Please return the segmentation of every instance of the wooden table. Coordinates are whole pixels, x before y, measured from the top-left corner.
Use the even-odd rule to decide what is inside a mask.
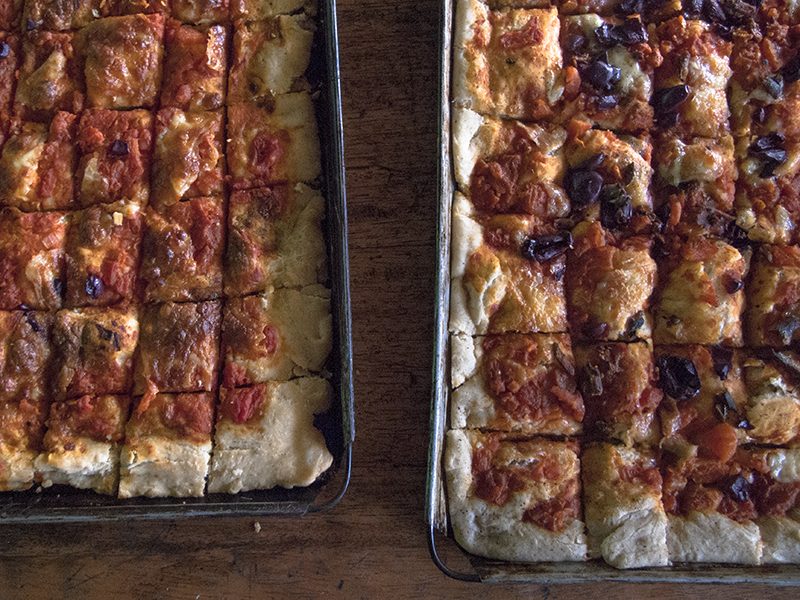
[[[507,597],[562,598],[684,598],[699,595],[711,599],[791,598],[798,592],[760,585],[714,586],[552,585],[494,586],[462,583],[448,578],[437,569],[427,552],[424,502],[430,396],[434,269],[438,6],[436,0],[339,0],[339,18],[351,256],[356,407],[356,437],[351,485],[339,505],[327,513],[295,518],[260,519],[260,533],[253,518],[226,518],[88,525],[0,526],[0,600],[19,598],[63,598],[254,599],[294,597],[372,598]]]

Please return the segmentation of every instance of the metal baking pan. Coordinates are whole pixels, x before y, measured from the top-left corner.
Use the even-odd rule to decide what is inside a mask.
[[[451,155],[450,122],[450,99],[453,45],[452,35],[456,0],[445,0],[441,6],[439,139],[438,190],[437,254],[438,266],[436,275],[433,368],[428,469],[426,496],[426,514],[429,528],[428,545],[432,559],[439,569],[454,579],[473,582],[583,583],[605,581],[628,582],[705,583],[738,583],[759,582],[784,586],[800,586],[800,565],[739,566],[705,563],[679,564],[667,567],[619,570],[607,565],[600,559],[585,562],[545,563],[518,563],[488,559],[466,553],[455,541],[449,524],[445,476],[443,463],[445,434],[449,426],[450,366],[448,325],[450,293],[450,238],[452,201],[455,189],[455,180]]]
[[[259,490],[234,494],[214,494],[199,498],[146,498],[120,499],[58,485],[45,489],[35,486],[29,491],[0,492],[0,523],[23,522],[53,522],[173,518],[216,515],[233,516],[256,516],[301,514],[320,511],[334,507],[349,485],[354,427],[351,326],[345,185],[336,9],[335,0],[325,0],[321,4],[316,37],[308,76],[315,92],[315,108],[321,143],[324,182],[322,192],[326,200],[326,218],[323,225],[329,256],[330,268],[331,304],[333,316],[333,348],[326,366],[331,375],[334,398],[332,410],[314,421],[322,431],[334,459],[332,467],[310,486],[304,488]]]

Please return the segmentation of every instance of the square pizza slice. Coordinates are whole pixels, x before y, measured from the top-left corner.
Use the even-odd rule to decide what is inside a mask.
[[[721,240],[714,240],[696,234],[685,241],[675,238],[667,246],[668,255],[659,261],[658,284],[652,305],[655,322],[653,337],[655,344],[721,344],[742,346],[743,339],[740,319],[744,303],[743,283],[747,264],[739,250]]]
[[[313,17],[317,15],[318,7],[318,0],[230,0],[231,20],[242,19],[249,21],[261,20],[285,14],[296,14],[301,12]]]
[[[700,20],[692,20],[679,16],[659,24],[656,33],[664,61],[654,72],[654,87],[651,97],[656,127],[662,131],[668,131],[680,138],[702,137],[715,138],[729,133],[729,110],[726,93],[732,72],[729,63],[732,45],[716,34],[712,25]]]
[[[140,14],[99,19],[79,31],[79,43],[84,60],[87,102],[93,108],[152,108],[157,102],[161,85],[165,15],[156,13],[145,15]]]
[[[450,330],[471,335],[512,332],[523,333],[561,333],[567,331],[567,313],[563,279],[566,268],[566,252],[571,242],[571,235],[540,224],[535,217],[516,215],[497,215],[482,218],[474,213],[472,206],[464,196],[457,192],[454,205],[451,283]]]
[[[74,207],[74,176],[77,154],[74,144],[77,120],[71,113],[58,112],[49,124],[29,122],[16,122],[10,131],[10,135],[2,150],[0,158],[0,203],[18,208],[27,212],[46,210],[62,210]]]
[[[145,213],[139,281],[143,300],[147,302],[212,300],[222,296],[224,240],[225,236],[224,203],[222,198],[195,197],[158,211],[148,207]]]
[[[83,108],[85,99],[85,90],[73,34],[69,32],[57,33],[46,31],[30,31],[22,35],[22,55],[15,98],[15,111],[25,119],[48,122],[56,111],[61,110],[77,114]]]
[[[587,439],[626,445],[654,445],[660,437],[657,411],[664,393],[657,387],[656,372],[652,348],[648,342],[629,343],[613,342],[598,344],[576,344],[573,348],[578,386],[583,398],[585,410],[583,428]]]
[[[800,138],[787,138],[778,132],[773,132],[763,136],[744,136],[737,141],[736,154],[739,173],[735,203],[736,207],[736,224],[746,231],[748,238],[753,241],[782,245],[800,244]]]
[[[209,467],[214,421],[214,393],[203,393],[157,394],[139,400],[125,428],[125,439],[120,456],[120,477],[118,494],[120,498],[129,498],[137,496],[160,497],[203,496]]]
[[[598,221],[590,222],[583,221],[572,231],[573,247],[567,256],[566,285],[567,307],[572,338],[585,341],[650,339],[652,326],[649,310],[649,300],[656,284],[657,266],[650,253],[651,238],[640,236],[619,240]]]
[[[230,0],[170,0],[172,11],[172,16],[181,22],[202,25],[225,22],[228,21]]]
[[[653,108],[650,104],[653,72],[662,62],[661,55],[653,34],[654,30],[649,31],[638,16],[623,18],[587,14],[563,17],[560,36],[565,68],[565,85],[561,118],[565,123],[574,118],[590,122],[594,127],[634,133],[650,131],[653,119]]]
[[[171,206],[184,199],[193,197],[222,195],[224,158],[223,153],[223,116],[221,112],[186,112],[173,107],[160,110],[155,118],[155,139],[152,166],[150,205],[159,210]]]
[[[15,33],[10,33],[6,30],[0,30],[0,112],[11,115],[16,89],[18,72],[22,56],[20,36]],[[0,24],[2,21],[2,17],[0,13]],[[0,4],[0,12],[2,7]]]
[[[135,204],[119,202],[111,204],[99,204],[73,213],[66,242],[66,290],[65,307],[72,308],[87,306],[108,306],[132,299],[139,260],[139,246],[141,237],[142,221],[140,207]]]
[[[26,30],[64,31],[78,29],[84,27],[101,16],[105,4],[103,0],[24,0],[24,5],[22,13],[22,22]]]
[[[333,463],[333,457],[327,447],[325,437],[315,426],[315,415],[326,413],[330,408],[334,392],[327,380],[316,377],[303,377],[284,382],[269,382],[245,388],[222,389],[214,437],[214,446],[208,488],[209,493],[234,493],[256,489],[269,489],[278,486],[286,488],[309,486],[321,476]]]
[[[199,27],[181,23],[173,19],[167,19],[165,27],[162,87],[160,97],[160,107],[175,107],[187,111],[215,110],[222,107],[225,100],[225,85],[227,77],[227,29],[221,25]]]
[[[228,136],[227,159],[233,190],[247,189],[285,182],[311,182],[318,178],[321,172],[320,145],[311,97],[307,92],[283,94],[260,104],[250,103],[233,103],[228,108],[227,132]]]
[[[135,376],[134,394],[143,395],[145,404],[156,392],[183,392],[214,391],[217,382],[221,306],[219,300],[194,303],[167,303],[142,306],[141,332]]]
[[[745,309],[743,317],[745,341],[749,346],[756,347],[768,346],[779,348],[794,345],[800,341],[800,272],[800,246],[778,246],[763,244],[758,247],[751,263],[749,276],[745,290]]]
[[[468,197],[478,211],[486,213],[509,213],[539,215],[551,222],[569,214],[569,200],[563,188],[563,178],[566,168],[563,146],[566,140],[566,132],[562,127],[532,124],[480,115],[472,110],[456,107],[453,110],[453,161],[456,180],[462,193]]]
[[[468,552],[489,558],[527,562],[554,561],[581,561],[586,559],[587,548],[582,514],[579,448],[575,440],[559,442],[540,438],[521,440],[506,434],[454,429],[448,432],[444,457],[451,522],[456,541]]]
[[[67,214],[56,212],[21,213],[17,208],[6,207],[0,210],[0,278],[0,310],[12,310],[18,308],[49,310],[60,308],[65,290],[65,266],[64,253],[68,221]]]
[[[327,278],[327,263],[321,228],[325,209],[323,197],[316,191],[302,184],[283,185],[233,192],[230,197],[228,213],[228,242],[225,261],[225,294],[230,297],[285,287],[298,287],[325,282]]]
[[[144,205],[147,201],[149,192],[150,158],[153,141],[153,117],[147,110],[117,111],[101,109],[89,109],[82,114],[78,128],[78,146],[81,154],[77,176],[78,198],[82,206],[126,200]]]
[[[453,334],[451,338],[451,383],[453,388],[451,396],[450,419],[451,427],[545,435],[574,435],[582,432],[581,424],[584,416],[584,404],[575,379],[575,367],[569,336],[565,334],[509,334],[472,337],[462,334]]]
[[[120,446],[124,437],[125,424],[128,418],[130,401],[129,396],[101,395],[88,395],[70,400],[51,404],[42,451],[34,462],[36,470],[36,480],[46,487],[56,484],[64,484],[81,489],[90,489],[103,494],[115,494],[119,478],[119,462]]]
[[[224,357],[223,386],[230,389],[268,381],[284,381],[294,377],[321,372],[332,346],[332,327],[329,291],[320,285],[300,290],[284,289],[265,294],[228,299],[223,312],[221,348]]]
[[[749,355],[744,365],[744,378],[747,388],[747,404],[742,408],[748,424],[747,434],[749,439],[761,444],[788,444],[794,447],[800,446],[800,354],[791,350],[776,350],[762,349]]]
[[[247,102],[303,90],[308,88],[305,76],[310,60],[315,25],[307,15],[300,13],[251,22],[236,21],[233,38],[233,57],[229,76],[228,95],[229,102]]]
[[[611,232],[626,237],[634,235],[650,235],[653,226],[651,184],[653,171],[650,165],[652,146],[647,136],[639,137],[591,128],[589,123],[573,119],[567,127],[568,137],[564,150],[568,165],[563,184],[571,203],[572,221],[598,221]]]
[[[48,386],[49,362],[51,352],[50,341],[53,319],[52,313],[28,310],[24,311],[0,311],[0,403],[21,402],[24,398],[35,402],[46,397],[49,390]]]
[[[557,10],[553,8],[539,9],[504,8],[499,10],[491,10],[479,0],[459,0],[454,27],[454,82],[453,97],[456,105],[480,112],[526,120],[553,119],[555,107],[564,91],[564,76],[559,38],[560,25]]]
[[[800,449],[778,449],[756,450],[752,453],[763,465],[763,469],[755,472],[753,480],[746,491],[752,496],[759,515],[755,522],[759,528],[763,545],[762,564],[775,563],[800,563]]]
[[[655,141],[653,158],[656,213],[662,221],[664,232],[668,235],[687,235],[693,233],[708,234],[724,238],[735,219],[734,203],[737,174],[733,138],[728,135],[716,138],[692,138],[684,140],[665,133]]]
[[[588,553],[590,558],[602,557],[606,563],[618,568],[636,568],[668,565],[667,536],[667,518],[662,501],[662,480],[657,461],[652,453],[639,451],[635,449],[599,443],[582,448],[581,456],[582,478],[584,497],[584,515],[587,531]]]
[[[56,366],[53,385],[53,397],[58,400],[77,398],[86,395],[129,394],[133,378],[133,361],[140,330],[136,309],[130,308],[107,308],[90,307],[73,310],[62,310],[56,313],[52,339],[54,360]]]
[[[33,485],[35,472],[34,461],[41,451],[49,403],[46,399],[31,399],[23,398],[18,401],[0,402],[0,491],[21,490],[28,489]]]

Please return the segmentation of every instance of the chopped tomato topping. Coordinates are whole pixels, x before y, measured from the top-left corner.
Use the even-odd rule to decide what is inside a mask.
[[[529,46],[533,46],[541,43],[543,39],[543,32],[538,18],[534,16],[530,18],[526,24],[520,29],[506,32],[499,37],[498,41],[500,48],[506,51],[515,51],[523,49]]]
[[[238,424],[243,424],[253,417],[265,399],[264,386],[255,386],[250,388],[240,388],[232,390],[227,394],[220,407],[223,416]]]
[[[724,463],[728,462],[735,454],[738,443],[736,431],[734,427],[727,423],[719,423],[704,435],[700,448],[700,452],[708,455]]]

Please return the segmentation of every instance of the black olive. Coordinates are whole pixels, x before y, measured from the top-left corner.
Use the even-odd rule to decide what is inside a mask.
[[[778,167],[786,161],[788,155],[785,149],[784,144],[785,139],[783,135],[774,131],[768,135],[758,139],[750,145],[749,150],[750,154],[762,162],[762,168],[759,174],[760,177],[765,178],[774,176],[774,169]]]
[[[557,268],[552,270],[552,274],[556,282],[557,281],[558,282],[562,280],[565,274],[566,270],[566,266],[560,266]]]
[[[800,80],[800,52],[789,61],[784,66],[781,70],[784,82],[784,85],[791,84],[799,80]]]
[[[727,24],[727,16],[717,0],[703,0],[701,13],[705,21],[714,24]]]
[[[728,294],[733,294],[737,292],[743,288],[743,281],[739,279],[732,277],[727,277],[724,283],[724,288]]]
[[[537,262],[544,262],[552,259],[566,252],[572,245],[572,238],[569,232],[527,238],[523,243],[521,251],[523,257],[529,260]]]
[[[623,21],[621,24],[614,28],[614,34],[621,45],[630,45],[647,42],[648,38],[646,29],[642,21],[636,18],[630,18]]]
[[[10,52],[10,47],[7,43],[3,42],[0,42],[0,58],[4,58],[8,56]]]
[[[702,11],[703,5],[703,0],[683,0],[682,7],[685,14],[690,17],[695,17],[700,15]]]
[[[717,345],[710,348],[710,353],[713,363],[713,367],[716,374],[722,381],[726,380],[732,366],[733,354],[733,349],[730,347]]]
[[[35,313],[30,310],[25,310],[24,314],[26,321],[34,332],[37,333],[41,332],[41,327],[38,323],[35,317]]]
[[[660,355],[657,364],[659,372],[659,387],[667,394],[676,399],[686,399],[694,397],[699,393],[701,384],[697,370],[693,362],[689,359],[672,355]]]
[[[750,497],[750,482],[745,478],[741,476],[731,476],[725,483],[722,491],[725,492],[737,502],[746,502]]]
[[[113,156],[119,156],[119,157],[128,155],[130,151],[129,144],[122,140],[116,139],[112,144],[109,151]]]
[[[570,170],[567,174],[565,184],[566,192],[573,206],[578,208],[590,205],[597,201],[603,182],[602,176],[598,173],[591,170],[578,169],[576,170]]]
[[[35,30],[37,27],[36,22],[29,18],[26,21],[26,30],[29,31]]]
[[[766,112],[764,106],[758,106],[753,109],[752,118],[753,122],[761,124],[766,120]]]
[[[628,320],[626,325],[625,338],[631,340],[636,338],[639,330],[645,325],[645,317],[643,311],[639,311],[631,316]]]
[[[735,221],[730,221],[725,229],[724,236],[730,245],[740,250],[750,245],[750,241],[746,231],[735,223]]]
[[[565,53],[573,55],[580,54],[586,51],[588,47],[588,41],[585,36],[578,34],[572,34],[565,39],[564,47]]]
[[[633,215],[633,210],[630,197],[620,185],[616,184],[612,184],[603,187],[600,193],[600,219],[603,226],[609,229],[616,229],[626,226]]]
[[[85,284],[85,291],[91,298],[96,299],[103,293],[104,289],[104,285],[101,279],[95,275],[89,274],[86,279]]]
[[[601,55],[586,67],[581,76],[595,88],[602,91],[609,90],[620,80],[621,74],[620,68],[609,64],[603,55]]]
[[[659,89],[652,95],[650,103],[653,107],[657,117],[668,113],[674,112],[676,108],[688,99],[690,89],[687,85],[683,84],[671,87]]]
[[[605,95],[597,96],[597,106],[598,110],[610,110],[614,108],[618,105],[618,99],[616,95],[610,94]]]

